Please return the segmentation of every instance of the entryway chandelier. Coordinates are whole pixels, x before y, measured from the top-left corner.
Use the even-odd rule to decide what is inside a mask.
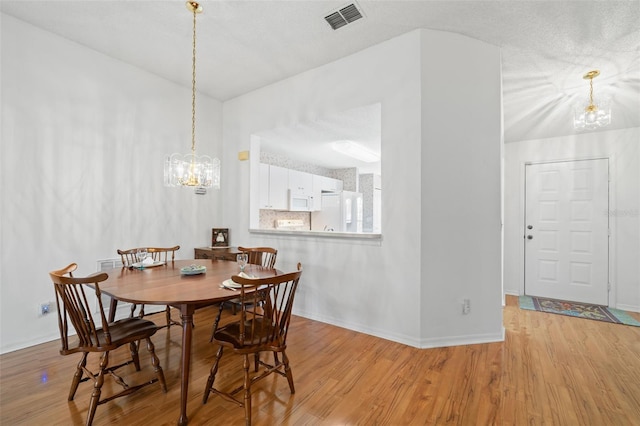
[[[183,155],[176,153],[167,156],[164,167],[164,185],[170,187],[195,187],[197,193],[203,193],[207,191],[202,188],[220,188],[220,161],[216,158],[212,159],[211,157],[205,155],[201,156],[196,155],[195,125],[196,105],[196,78],[196,15],[202,12],[202,7],[198,2],[192,1],[186,1],[186,8],[193,13],[192,73],[192,123],[191,130],[192,136],[190,153]]]
[[[590,80],[590,90],[588,102],[587,106],[581,105],[577,106],[574,111],[574,128],[578,130],[582,130],[586,129],[591,130],[606,126],[611,123],[611,109],[609,103],[601,99],[597,105],[594,101],[593,94],[593,79],[600,74],[600,70],[593,70],[586,73],[582,78]]]

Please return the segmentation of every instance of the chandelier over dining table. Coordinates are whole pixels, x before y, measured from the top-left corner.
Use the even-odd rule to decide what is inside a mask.
[[[196,116],[196,15],[202,12],[202,7],[198,2],[192,1],[186,1],[186,8],[193,13],[192,70],[192,97],[191,152],[183,155],[176,153],[167,156],[165,160],[164,171],[164,185],[170,187],[192,187],[201,192],[203,188],[220,188],[220,161],[216,158],[212,158],[206,155],[198,156],[196,152],[195,126]]]

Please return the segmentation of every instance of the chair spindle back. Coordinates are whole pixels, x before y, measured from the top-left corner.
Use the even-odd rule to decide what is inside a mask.
[[[248,254],[248,264],[260,265],[266,268],[274,268],[277,256],[277,250],[273,248],[269,247],[253,247],[255,248],[237,247],[240,252]]]
[[[91,350],[90,348],[104,348],[111,345],[111,340],[108,323],[105,315],[98,283],[104,281],[109,277],[106,273],[97,273],[81,278],[75,278],[72,274],[77,268],[77,264],[73,263],[63,269],[51,272],[50,276],[54,284],[56,295],[56,302],[58,314],[58,321],[62,345],[61,354]],[[85,292],[85,284],[94,286],[99,309],[100,325],[96,324],[93,313],[93,309]],[[69,347],[69,328],[68,323],[70,321],[77,334],[79,344],[75,347]]]
[[[175,252],[180,249],[180,244],[172,247],[139,247],[142,248],[146,248],[150,258],[154,261],[160,261],[167,262],[175,260]],[[121,256],[121,260],[124,267],[127,267],[137,262],[136,254],[139,248],[134,248],[125,250],[117,249],[117,253]]]
[[[243,285],[240,289],[241,310],[239,342],[241,346],[248,345],[258,345],[264,347],[264,350],[277,350],[286,346],[286,341],[295,294],[302,271],[299,271],[267,278],[253,279],[236,276],[231,277],[233,281]]]

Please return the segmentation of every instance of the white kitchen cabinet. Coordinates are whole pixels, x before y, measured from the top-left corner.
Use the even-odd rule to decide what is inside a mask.
[[[323,186],[322,190],[326,192],[339,192],[343,190],[343,181],[341,180],[328,177],[324,177],[323,182]]]
[[[321,207],[322,193],[325,192],[338,192],[342,191],[343,187],[343,183],[341,180],[335,179],[329,177],[317,175],[313,175],[313,194],[314,200],[313,211],[317,211],[321,210],[322,206]]]
[[[260,188],[259,209],[283,210],[287,210],[292,206],[289,206],[289,191],[295,196],[313,200],[308,204],[312,205],[309,211],[316,211],[321,210],[321,201],[323,192],[340,192],[343,188],[343,182],[340,180],[295,170],[287,169],[282,167],[261,163],[260,166]]]
[[[317,175],[313,175],[313,188],[314,192],[318,191],[323,192],[339,192],[343,190],[343,181],[336,179],[324,176]]]
[[[285,168],[261,163],[260,166],[260,209],[288,210],[288,192],[289,170]]]
[[[293,191],[297,193],[306,194],[311,194],[313,191],[313,175],[309,173],[295,170],[289,170],[288,179],[288,188]]]
[[[321,210],[321,199],[323,182],[324,176],[316,175],[312,176],[313,197],[313,201],[312,211],[317,211]]]

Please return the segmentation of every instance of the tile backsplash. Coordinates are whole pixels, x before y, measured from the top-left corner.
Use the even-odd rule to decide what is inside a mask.
[[[260,209],[259,222],[260,229],[276,229],[276,220],[302,220],[304,230],[311,230],[310,213],[308,212],[294,212]]]

